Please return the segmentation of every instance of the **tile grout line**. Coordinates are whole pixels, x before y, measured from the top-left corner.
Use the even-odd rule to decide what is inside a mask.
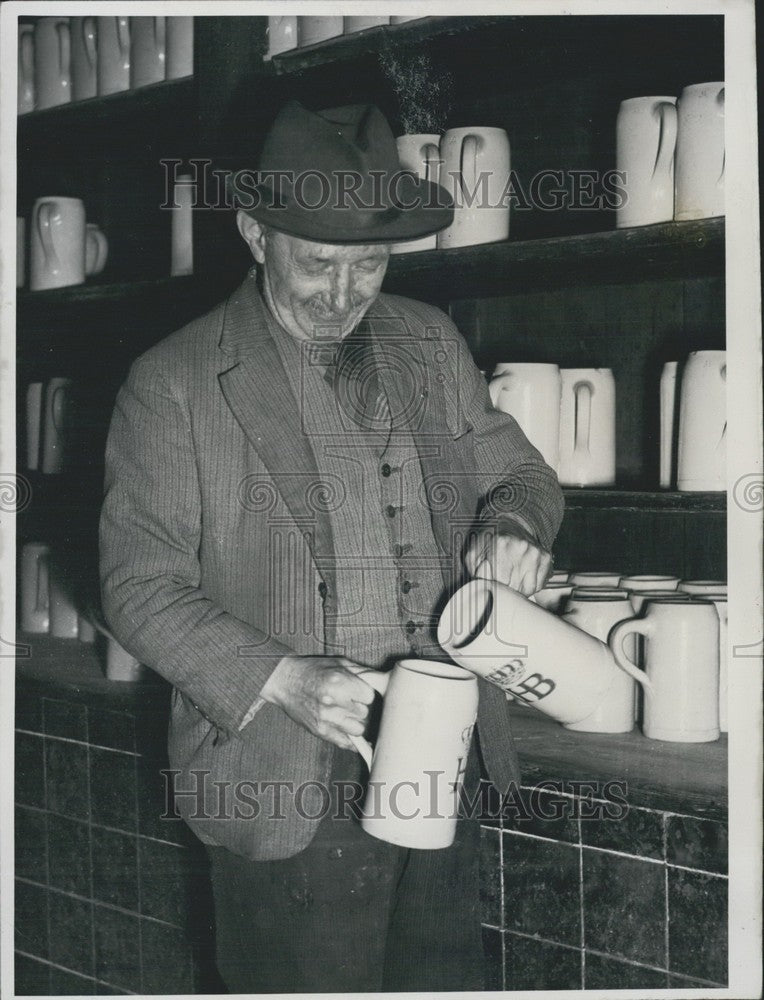
[[[50,957],[51,929],[51,900],[49,888],[50,876],[50,827],[47,814],[48,796],[47,757],[45,751],[45,744],[42,746],[43,799],[46,808],[45,827],[45,853],[46,861],[45,884],[45,908],[47,947],[46,953]],[[41,698],[40,706],[41,720],[44,725],[44,708]],[[15,873],[15,858],[14,860],[14,875]]]
[[[504,871],[504,844],[503,831],[500,825],[497,833],[499,844],[499,863],[500,885],[500,910],[499,915],[501,926],[499,930],[499,938],[501,953],[501,976],[502,990],[507,990],[506,951],[506,942],[503,927],[505,923],[505,894]]]
[[[184,850],[189,850],[189,846],[178,842],[153,836],[140,832],[126,830],[91,821],[89,825],[98,830],[120,834],[124,836],[141,838],[148,841],[178,848]],[[14,802],[14,807],[40,814],[44,816],[50,815],[63,818],[75,823],[88,825],[88,820],[84,820],[80,817],[73,816],[53,810],[18,802]]]
[[[66,743],[74,744],[82,746],[92,746],[97,749],[106,750],[110,752],[135,757],[143,757],[144,755],[134,751],[130,751],[122,749],[95,744],[73,738],[18,728],[16,728],[14,733],[33,736],[46,740],[55,740]]]
[[[586,971],[586,955],[585,946],[586,942],[585,923],[584,888],[584,863],[583,842],[580,813],[577,819],[577,826],[579,843],[578,847],[579,851],[579,904],[580,926],[580,975],[581,989],[585,991]]]
[[[666,969],[670,970],[670,939],[669,928],[670,922],[669,899],[669,877],[668,854],[668,818],[664,817],[662,825],[662,836],[664,860],[664,931],[664,948]]]
[[[54,962],[49,959],[43,959],[19,949],[15,948],[14,953],[37,962],[45,965],[52,969],[56,969],[85,980],[88,982],[107,986],[112,989],[129,993],[131,995],[139,995],[123,989],[125,987],[119,987],[115,984],[99,978],[95,976],[91,976]]]
[[[91,757],[89,744],[86,750],[87,757],[86,766],[86,777],[88,812],[87,828],[88,832],[89,867],[90,905],[91,935],[91,955],[93,976],[96,977],[97,971],[97,957],[96,938],[95,913],[93,900],[94,892],[93,867],[93,835],[91,789]],[[86,705],[85,714],[87,731],[89,736],[89,725],[88,710]]]
[[[134,797],[136,824],[136,867],[137,889],[138,929],[138,979],[140,992],[144,994],[143,930],[143,922],[141,918],[143,911],[143,898],[141,872],[140,827],[140,806],[138,794],[138,768],[137,759],[134,763]]]

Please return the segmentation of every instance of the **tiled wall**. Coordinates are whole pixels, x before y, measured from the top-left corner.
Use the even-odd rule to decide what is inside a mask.
[[[512,808],[512,815],[482,828],[484,933],[492,989],[686,988],[727,984],[727,828],[721,821],[631,807],[622,819],[585,819],[593,810],[571,795],[561,807],[562,795],[539,792],[534,794],[536,819],[515,819],[527,810]],[[531,813],[531,789],[523,789],[523,800]]]
[[[17,994],[204,993],[223,991],[214,971],[210,894],[205,853],[180,821],[159,819],[163,809],[162,766],[164,744],[166,702],[148,699],[138,710],[72,700],[17,685],[16,816],[16,990]],[[723,985],[727,975],[727,928],[726,827],[723,822],[632,807],[622,819],[582,819],[579,799],[547,793],[523,790],[525,805],[483,826],[483,920],[489,982],[492,990],[681,987]],[[528,812],[537,818],[515,818]]]

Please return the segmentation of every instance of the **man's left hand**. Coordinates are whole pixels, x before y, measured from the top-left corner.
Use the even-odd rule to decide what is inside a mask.
[[[477,529],[472,536],[464,557],[466,569],[474,577],[492,580],[504,584],[526,596],[532,595],[543,587],[552,570],[552,556],[538,545],[537,540],[519,524],[510,526],[490,525]]]

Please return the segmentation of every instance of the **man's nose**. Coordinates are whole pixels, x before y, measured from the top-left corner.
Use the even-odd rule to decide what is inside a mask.
[[[333,310],[338,313],[343,313],[347,311],[351,300],[352,286],[351,272],[349,267],[340,267],[333,274],[331,289],[331,302]]]

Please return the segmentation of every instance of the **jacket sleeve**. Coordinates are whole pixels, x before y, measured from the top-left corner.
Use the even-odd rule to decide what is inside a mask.
[[[200,584],[201,570],[198,556],[201,534],[202,510],[190,421],[180,393],[174,392],[149,355],[136,361],[118,395],[107,441],[105,469],[105,493],[100,522],[100,573],[104,614],[116,638],[126,649],[184,693],[208,720],[231,733],[238,731],[277,662],[292,650],[232,615],[206,596]]]

